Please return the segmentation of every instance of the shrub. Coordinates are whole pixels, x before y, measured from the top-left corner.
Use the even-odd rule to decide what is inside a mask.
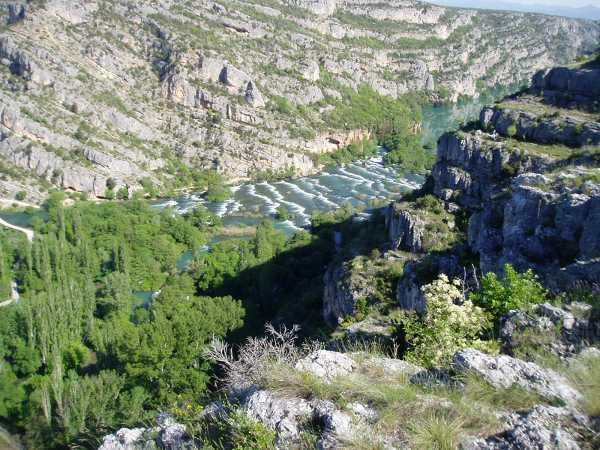
[[[274,448],[276,435],[275,431],[267,427],[262,423],[250,417],[244,411],[236,410],[228,417],[227,423],[229,427],[229,431],[230,443],[232,450],[268,450]]]
[[[18,201],[22,201],[26,199],[27,193],[24,191],[18,191],[15,196],[15,199]]]
[[[294,111],[294,107],[287,98],[280,96],[274,96],[271,100],[271,107],[270,105],[271,110],[277,112],[281,114],[288,115]]]
[[[123,186],[117,191],[116,195],[117,199],[121,200],[125,200],[129,198],[129,191],[127,186]]]
[[[504,279],[500,279],[495,273],[491,272],[485,275],[482,279],[482,286],[481,291],[471,294],[470,299],[477,305],[483,308],[491,314],[496,321],[511,310],[522,309],[534,304],[542,303],[547,300],[548,296],[547,292],[539,282],[536,276],[531,269],[523,273],[518,273],[509,263],[504,266]]]
[[[486,345],[478,339],[488,325],[488,321],[484,312],[481,308],[474,306],[471,301],[465,300],[459,280],[449,281],[446,275],[442,274],[432,283],[422,288],[428,309],[422,317],[415,314],[405,314],[400,318],[407,341],[411,347],[405,358],[428,367],[448,365],[454,353],[468,346],[481,347]]]
[[[115,194],[114,190],[113,190],[109,188],[109,189],[106,190],[105,193],[104,197],[109,200],[114,200],[115,196]]]
[[[510,137],[514,137],[517,133],[517,128],[515,124],[511,124],[507,129],[507,135]]]

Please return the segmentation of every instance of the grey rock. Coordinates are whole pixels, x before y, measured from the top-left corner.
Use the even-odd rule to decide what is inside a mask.
[[[329,16],[334,13],[338,3],[338,0],[286,0],[287,2],[300,7],[307,9],[311,12],[317,15],[324,16]]]
[[[250,417],[257,419],[277,432],[279,445],[299,437],[300,428],[300,422],[312,416],[313,409],[309,403],[303,399],[291,398],[291,399],[280,397],[268,391],[260,390],[251,394],[242,402],[242,406],[246,411]]]
[[[247,85],[245,95],[245,99],[247,103],[256,108],[264,108],[265,104],[264,98],[254,83],[250,81]]]
[[[558,399],[572,406],[576,405],[582,398],[580,393],[572,387],[564,377],[549,369],[544,369],[533,363],[524,361],[504,355],[493,357],[473,349],[466,349],[456,353],[453,358],[454,368],[460,373],[474,373],[482,377],[493,386],[497,388],[508,388],[515,385],[534,392],[550,400]]]
[[[466,450],[502,450],[513,449],[534,450],[545,449],[568,450],[576,450],[580,448],[573,434],[564,424],[573,418],[569,409],[545,406],[537,406],[533,410],[523,413],[515,413],[509,417],[509,428],[500,434],[484,439],[479,439],[465,447]]]
[[[575,106],[582,107],[590,107],[597,101],[600,96],[600,69],[571,69],[564,67],[559,67],[547,71],[539,72],[534,76],[532,90],[536,94],[544,96],[545,100],[558,106],[569,107]]]
[[[351,266],[347,263],[342,265],[331,265],[326,271],[324,277],[323,316],[326,322],[334,326],[338,325],[344,318],[355,313],[355,309],[357,302],[361,299],[367,298],[373,295],[374,291],[374,286],[370,283],[366,282],[358,277],[351,277]]]
[[[144,448],[145,444],[144,440],[147,430],[143,428],[137,428],[131,429],[123,428],[111,435],[105,436],[99,450],[134,450]]]
[[[309,60],[301,65],[300,72],[303,78],[308,81],[313,82],[317,82],[320,78],[320,68],[318,62],[313,60]]]
[[[156,449],[173,450],[191,450],[197,448],[196,444],[190,440],[186,433],[186,427],[178,423],[169,414],[161,413],[156,420],[156,426],[152,428],[140,428],[130,429],[124,428],[119,430],[113,434],[105,436],[99,450],[152,450]]]
[[[426,310],[426,301],[423,293],[421,289],[422,283],[417,274],[409,264],[405,269],[402,277],[397,286],[396,293],[396,297],[401,309],[408,311],[415,311],[420,314],[424,313]]]
[[[423,235],[425,231],[425,223],[409,211],[405,209],[401,209],[401,204],[394,203],[387,208],[386,213],[386,226],[388,230],[388,235],[394,249],[400,249],[416,253],[423,251]]]
[[[8,4],[8,16],[7,23],[10,25],[23,21],[25,19],[27,10],[26,5],[22,4],[14,3]]]
[[[238,89],[242,87],[246,87],[248,83],[252,81],[249,76],[249,75],[226,62],[219,76],[219,81],[224,84],[228,86],[233,88]]]
[[[0,40],[0,59],[6,59],[9,63],[9,68],[12,73],[25,79],[42,86],[48,86],[53,84],[53,79],[50,73],[40,68],[38,64],[27,54],[19,49],[15,43],[8,37],[2,37]]]
[[[296,370],[307,372],[330,383],[335,378],[341,376],[345,376],[351,373],[357,366],[356,362],[351,358],[342,353],[325,350],[318,350],[297,362],[295,366]]]

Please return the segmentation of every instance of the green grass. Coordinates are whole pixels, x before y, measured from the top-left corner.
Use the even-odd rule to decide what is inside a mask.
[[[544,399],[540,396],[521,387],[515,385],[509,388],[503,389],[496,388],[492,386],[482,378],[474,374],[468,374],[462,380],[465,386],[461,401],[468,402],[481,402],[501,409],[510,410],[526,410],[531,408],[537,404],[544,403]]]
[[[379,420],[363,432],[348,438],[344,448],[380,448],[377,436],[396,436],[408,447],[422,449],[453,449],[464,436],[490,435],[502,429],[497,415],[499,411],[527,409],[544,401],[540,397],[517,387],[508,389],[496,389],[474,374],[461,379],[463,387],[451,385],[437,385],[429,383],[413,384],[408,373],[388,375],[364,363],[370,355],[352,355],[360,367],[349,375],[336,378],[329,383],[310,374],[299,372],[286,365],[276,365],[264,373],[263,386],[285,397],[298,397],[310,400],[317,399],[334,401],[341,409],[353,401],[373,407],[379,413]]]
[[[573,384],[583,395],[582,406],[586,414],[593,417],[600,417],[600,358],[592,356],[579,357],[579,358],[566,369],[567,376]]]
[[[545,156],[561,159],[565,159],[573,155],[575,149],[562,145],[557,144],[549,145],[545,145],[529,142],[520,141],[513,139],[507,139],[505,142],[507,148],[513,151],[521,150],[534,155]]]
[[[409,427],[409,433],[410,439],[415,449],[432,450],[453,450],[457,448],[460,441],[460,437],[463,430],[463,419],[459,416],[455,416],[451,414],[437,413],[433,412],[426,416],[414,420]]]

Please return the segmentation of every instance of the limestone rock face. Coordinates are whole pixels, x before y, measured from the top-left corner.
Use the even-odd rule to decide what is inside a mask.
[[[229,64],[225,64],[219,76],[219,81],[224,84],[234,89],[238,89],[247,85],[251,80],[249,75],[233,66]]]
[[[8,37],[2,37],[0,40],[0,59],[5,60],[11,72],[12,73],[25,79],[42,86],[49,86],[54,82],[49,72],[44,70],[27,54],[18,48],[17,44]]]
[[[374,286],[370,283],[362,283],[362,279],[353,279],[351,275],[351,268],[347,265],[331,265],[326,271],[324,278],[323,315],[324,319],[329,323],[334,326],[341,322],[345,317],[354,314],[356,305],[359,300],[369,298],[374,292]]]
[[[487,107],[483,109],[480,115],[480,120],[484,127],[495,129],[501,136],[509,136],[512,126],[516,136],[526,140],[543,144],[562,144],[574,147],[580,147],[586,145],[600,145],[600,124],[596,122],[591,122],[569,115],[568,111],[564,113],[567,117],[561,118],[546,117],[543,112],[537,113],[500,108]]]
[[[559,106],[568,108],[575,107],[592,107],[600,96],[600,69],[571,69],[563,67],[559,67],[546,71],[541,71],[536,73],[533,78],[532,90],[536,93],[543,96],[549,103]]]
[[[599,99],[597,87],[587,89],[592,81],[597,79],[596,69],[557,69],[536,75],[531,90],[509,98],[493,107],[485,108],[480,112],[479,129],[446,134],[438,142],[438,159],[432,171],[434,193],[443,200],[457,203],[469,213],[468,241],[472,251],[479,254],[481,271],[501,273],[505,264],[511,264],[521,271],[531,268],[553,289],[565,289],[578,280],[594,281],[599,269],[600,245],[597,231],[599,226],[600,185],[597,180],[597,159],[584,153],[588,147],[592,149],[600,143],[600,123],[596,115],[585,109]],[[578,97],[577,103],[569,106],[574,109],[562,109],[562,103],[540,96],[550,88],[555,96]]]
[[[570,405],[576,404],[581,398],[581,394],[569,385],[568,381],[564,377],[549,369],[544,369],[533,363],[527,362],[504,355],[493,357],[472,349],[465,349],[455,354],[453,360],[455,370],[461,373],[475,373],[479,375],[496,388],[508,388],[515,385],[534,392],[550,400],[558,399]]]
[[[333,14],[338,4],[339,0],[285,0],[289,3],[299,7],[304,8],[317,15],[322,16],[329,16]]]
[[[600,26],[594,22],[505,12],[499,21],[496,13],[442,7],[410,0],[287,0],[264,5],[254,2],[241,9],[208,1],[195,1],[173,8],[170,1],[124,3],[112,0],[106,6],[95,0],[55,0],[37,1],[11,0],[3,3],[5,28],[0,39],[0,63],[5,69],[0,86],[0,103],[23,113],[21,127],[2,131],[0,143],[12,169],[17,160],[20,177],[12,175],[0,181],[2,196],[13,197],[20,189],[32,193],[31,201],[42,202],[47,182],[62,189],[63,176],[45,176],[27,166],[20,150],[32,144],[41,166],[64,171],[67,187],[102,198],[102,178],[113,177],[110,169],[81,156],[90,148],[112,158],[112,162],[130,165],[132,174],[114,170],[120,186],[129,185],[131,191],[142,188],[139,180],[150,178],[159,190],[167,191],[175,181],[163,168],[178,162],[195,169],[217,169],[228,177],[242,182],[260,170],[282,171],[292,167],[297,175],[311,175],[319,168],[313,155],[350,143],[353,139],[335,142],[327,138],[342,135],[358,137],[360,130],[346,130],[344,124],[334,122],[328,112],[342,95],[365,84],[379,94],[396,98],[412,91],[428,91],[434,99],[443,91],[452,102],[462,95],[477,96],[481,86],[507,86],[553,64],[563,64],[596,47],[600,34]],[[575,121],[574,130],[582,132],[578,140],[594,142],[597,129]],[[563,86],[565,75],[542,74],[539,78],[543,86]],[[578,96],[590,83],[572,74]],[[95,14],[104,7],[111,9],[111,15]],[[329,130],[314,138],[311,129]],[[456,166],[448,176],[461,177]],[[17,136],[21,145],[8,145]],[[129,27],[114,26],[115,21]]]
[[[389,206],[386,215],[386,224],[390,240],[394,249],[400,249],[416,253],[423,251],[423,236],[425,229],[425,224],[418,218],[414,216],[407,210],[398,210],[394,204]]]

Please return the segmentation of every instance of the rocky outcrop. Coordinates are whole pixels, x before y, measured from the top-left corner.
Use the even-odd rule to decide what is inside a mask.
[[[406,209],[402,209],[400,204],[394,203],[388,207],[386,214],[386,226],[390,240],[394,249],[400,249],[415,253],[423,252],[423,235],[425,231],[425,223]]]
[[[551,401],[558,400],[570,405],[576,405],[581,399],[581,394],[571,386],[566,378],[549,369],[544,369],[533,363],[527,362],[505,355],[494,357],[472,349],[466,349],[455,354],[453,359],[454,369],[460,373],[473,373],[481,377],[495,388],[502,388],[506,389],[515,386],[534,392]]]
[[[578,280],[594,281],[600,269],[600,246],[598,239],[600,198],[600,185],[597,180],[598,160],[584,152],[594,152],[600,142],[600,124],[597,117],[582,109],[564,110],[548,104],[549,100],[526,92],[506,100],[494,107],[482,109],[479,123],[459,132],[444,135],[438,143],[438,160],[432,171],[434,194],[448,202],[456,202],[470,214],[468,239],[471,249],[479,255],[482,272],[501,272],[504,265],[509,263],[521,270],[534,269],[551,289],[565,289]],[[543,85],[571,96],[586,90],[586,98],[600,100],[595,87],[587,89],[590,80],[595,80],[594,69],[564,70],[549,71],[541,80],[536,76],[533,91]]]
[[[139,450],[155,448],[177,450],[197,448],[187,435],[185,426],[176,422],[169,414],[160,414],[157,419],[157,425],[152,428],[138,428],[130,429],[124,428],[119,430],[113,434],[105,436],[98,450]]]
[[[2,37],[0,40],[0,61],[10,69],[11,73],[34,83],[44,86],[48,86],[53,83],[53,79],[50,73],[43,69],[35,62],[31,56],[22,51],[14,41],[8,37]]]
[[[544,70],[536,73],[533,78],[532,88],[532,92],[543,97],[549,104],[567,108],[584,108],[597,111],[599,106],[598,101],[600,97],[600,68],[586,69],[571,69],[563,67],[559,67],[548,70]]]
[[[468,450],[494,450],[517,449],[531,450],[540,449],[563,449],[576,450],[580,447],[571,431],[564,424],[581,420],[580,416],[575,416],[571,410],[564,408],[545,406],[537,406],[533,410],[522,413],[515,413],[508,417],[508,429],[500,434],[484,439],[479,439],[464,446]]]
[[[511,195],[508,199],[492,204],[493,198],[484,203],[488,209],[476,213],[471,217],[469,229],[469,241],[473,249],[480,254],[483,271],[500,271],[504,263],[510,263],[522,270],[532,268],[544,278],[551,287],[567,286],[582,278],[592,282],[597,272],[597,259],[600,255],[600,243],[596,231],[600,225],[600,186],[591,184],[585,194],[578,189],[552,189],[552,178],[530,174],[523,174],[513,179],[510,186]],[[574,169],[571,176],[585,178],[585,172]]]
[[[324,277],[323,314],[325,321],[333,326],[341,323],[345,317],[353,315],[357,304],[361,299],[365,300],[374,294],[374,286],[366,280],[359,276],[352,277],[352,272],[351,263],[346,263],[342,265],[332,264],[326,271]]]
[[[568,111],[565,113],[566,117],[561,117],[556,113],[540,112],[536,113],[503,107],[487,107],[482,110],[480,120],[485,129],[492,128],[505,137],[517,136],[521,139],[542,144],[562,144],[574,147],[581,147],[585,145],[600,145],[600,123],[568,115]],[[515,103],[514,108],[519,108],[519,104]]]
[[[600,319],[592,315],[592,307],[586,303],[574,302],[559,308],[548,303],[537,305],[529,312],[518,310],[511,311],[501,319],[499,337],[503,344],[504,351],[511,354],[523,344],[524,338],[534,339],[537,347],[544,345],[544,350],[563,359],[577,354],[591,344],[600,340]],[[541,335],[542,339],[535,338]]]
[[[334,13],[339,2],[339,0],[285,0],[289,3],[295,6],[307,9],[314,14],[321,16],[329,16]]]
[[[474,133],[449,133],[442,136],[438,142],[437,153],[437,161],[432,170],[432,174],[434,182],[434,193],[440,198],[446,201],[452,201],[467,209],[474,210],[481,208],[485,202],[500,195],[513,174],[512,170],[538,172],[545,171],[552,167],[552,158],[543,156],[507,150],[501,141],[494,141],[481,131]]]

